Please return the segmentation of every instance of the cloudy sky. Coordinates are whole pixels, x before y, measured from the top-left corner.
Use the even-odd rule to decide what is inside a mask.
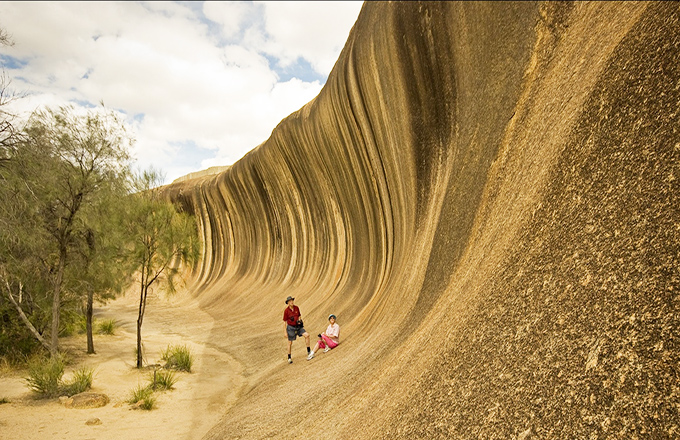
[[[269,137],[272,130],[282,119],[314,98],[322,88],[345,42],[362,6],[361,2],[14,2],[1,1],[0,6],[0,27],[6,30],[14,42],[12,47],[0,47],[0,62],[14,90],[27,96],[14,103],[16,112],[27,112],[42,106],[55,106],[70,103],[76,106],[93,107],[103,102],[107,108],[123,113],[136,139],[134,154],[138,168],[147,168],[151,165],[165,173],[167,183],[185,174],[213,166],[231,164]]]

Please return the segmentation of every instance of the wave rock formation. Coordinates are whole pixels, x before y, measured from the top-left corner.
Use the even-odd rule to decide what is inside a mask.
[[[193,289],[202,306],[216,318],[210,340],[241,363],[248,384],[208,438],[478,439],[677,438],[680,434],[680,261],[680,5],[670,2],[546,2],[366,2],[323,91],[312,101],[282,121],[268,140],[226,170],[170,184],[168,192],[197,217],[204,242],[203,259],[193,270]],[[287,295],[294,296],[312,336],[325,329],[329,312],[338,315],[342,342],[338,348],[307,363],[303,341],[293,343],[293,365],[287,365],[282,313]]]

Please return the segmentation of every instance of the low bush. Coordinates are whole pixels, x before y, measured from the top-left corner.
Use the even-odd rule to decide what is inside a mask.
[[[169,345],[161,354],[161,359],[166,362],[164,368],[190,372],[193,364],[193,356],[190,351],[186,346],[174,345]]]
[[[27,359],[41,351],[41,345],[18,317],[12,305],[7,306],[8,301],[0,300],[0,363],[2,363],[2,367],[24,367],[27,363]],[[46,318],[43,322],[40,318],[45,317],[40,309],[28,317],[39,331],[44,329],[49,323]]]
[[[25,379],[29,388],[43,397],[48,398],[63,395],[71,396],[86,391],[91,388],[94,375],[94,369],[90,367],[82,367],[74,371],[71,380],[66,382],[62,381],[67,360],[63,353],[54,357],[36,356],[27,361],[28,375]]]
[[[45,397],[53,397],[59,395],[60,389],[61,379],[64,373],[65,362],[61,354],[51,358],[37,356],[29,360],[28,365],[28,377],[25,378],[29,388]]]

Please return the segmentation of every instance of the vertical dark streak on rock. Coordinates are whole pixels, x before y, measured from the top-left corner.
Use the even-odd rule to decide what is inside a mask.
[[[315,99],[282,121],[267,140],[226,171],[170,185],[169,194],[197,218],[205,247],[203,261],[194,270],[194,294],[215,319],[211,341],[242,364],[249,386],[207,438],[488,439],[638,438],[671,439],[680,436],[678,373],[680,358],[680,281],[678,245],[680,234],[680,5],[672,2],[366,2],[325,87]],[[338,315],[343,343],[329,354],[304,363],[302,342],[294,346],[294,366],[285,363],[281,316],[285,296],[295,296],[311,335],[324,329],[329,312]],[[319,428],[319,414],[333,414],[333,423]]]

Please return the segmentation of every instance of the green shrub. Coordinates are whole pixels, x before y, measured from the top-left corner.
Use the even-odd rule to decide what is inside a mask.
[[[0,300],[0,354],[3,360],[3,366],[11,365],[12,367],[26,364],[27,358],[36,353],[40,352],[41,348],[40,344],[19,318],[13,306],[7,307],[8,301]],[[45,328],[40,326],[48,324],[47,320],[41,322],[42,315],[40,309],[28,317],[34,325],[39,331]]]
[[[10,400],[8,398],[4,397],[2,398],[0,398],[0,404],[3,404],[10,403]]]
[[[152,410],[155,406],[156,399],[153,395],[153,390],[147,386],[148,387],[143,387],[139,384],[131,393],[128,403],[132,404],[136,404],[142,401],[140,408],[147,410]]]
[[[71,396],[86,391],[91,388],[94,374],[94,369],[90,367],[82,367],[75,371],[74,371],[72,380],[62,386],[62,393]]]
[[[64,361],[62,355],[58,355],[52,358],[40,357],[33,357],[28,363],[28,376],[25,380],[30,388],[44,397],[53,397],[58,395],[60,390],[60,385],[61,379],[64,373]]]
[[[67,337],[76,334],[85,332],[86,328],[86,318],[79,310],[73,309],[63,306],[60,318],[59,336]]]
[[[150,384],[149,386],[153,389],[168,390],[173,389],[174,384],[176,383],[178,379],[176,376],[175,372],[168,370],[160,370],[150,374],[149,378]]]
[[[106,319],[101,321],[97,323],[98,332],[99,334],[108,335],[115,335],[115,328],[117,327],[115,319]]]
[[[182,371],[191,372],[191,368],[193,364],[193,356],[190,351],[186,346],[178,346],[169,345],[166,350],[161,353],[161,359],[167,362],[163,368],[173,369]]]
[[[87,333],[87,318],[86,316],[81,314],[77,322],[77,330],[78,334],[83,334]]]

